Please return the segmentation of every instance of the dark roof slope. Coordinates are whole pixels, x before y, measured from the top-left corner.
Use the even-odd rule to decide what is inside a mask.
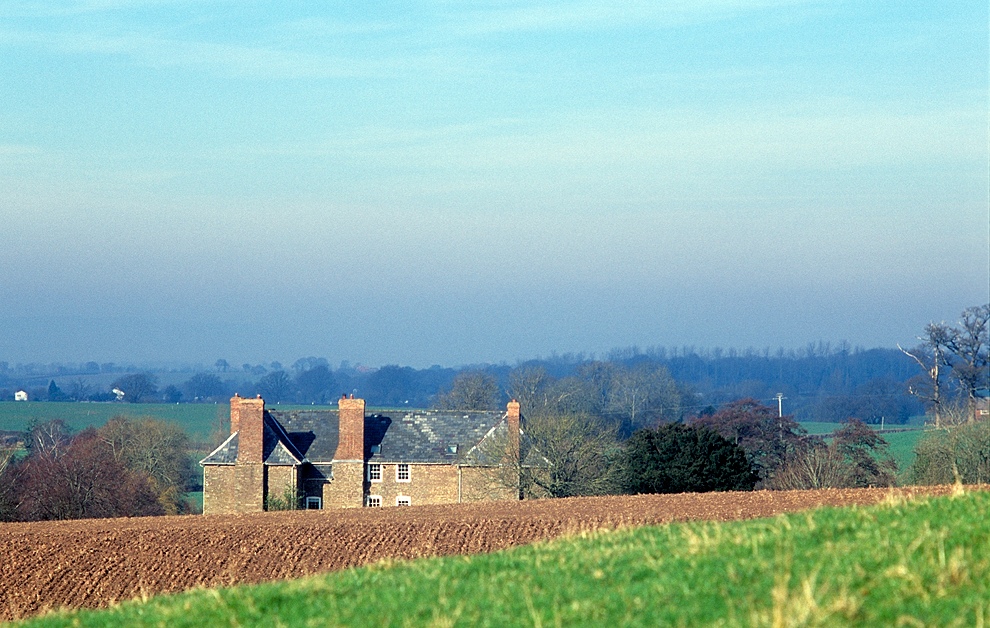
[[[336,452],[339,441],[339,416],[337,410],[294,410],[292,411],[269,411],[265,413],[276,420],[283,426],[288,438],[305,458],[312,463],[331,462]]]
[[[263,459],[266,464],[275,465],[293,465],[298,464],[304,460],[305,456],[290,438],[281,424],[266,412],[264,418]],[[238,451],[239,433],[234,433],[229,437],[216,449],[199,463],[202,464],[217,464],[222,465],[235,463]]]

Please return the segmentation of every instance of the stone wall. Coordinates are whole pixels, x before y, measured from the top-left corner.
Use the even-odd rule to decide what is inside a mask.
[[[269,511],[276,508],[292,509],[298,507],[298,497],[299,488],[296,468],[292,466],[267,466],[266,471],[266,481],[265,494],[267,498],[266,504]]]
[[[517,471],[513,465],[504,467],[461,467],[461,502],[504,500],[518,500],[518,485],[512,485],[519,480],[515,475]]]
[[[233,502],[234,512],[244,513],[253,512],[259,512],[264,510],[265,465],[258,463],[244,463],[238,462],[234,467],[234,488],[236,492]]]
[[[331,481],[323,486],[323,508],[349,508],[362,507],[364,503],[364,465],[360,462],[333,462]]]
[[[222,514],[256,512],[262,512],[264,504],[265,469],[263,464],[239,464],[235,465],[212,465],[204,467],[204,514]]]
[[[444,504],[486,500],[513,499],[516,492],[511,486],[506,486],[502,469],[467,467],[449,464],[410,464],[410,478],[408,482],[398,481],[396,475],[397,463],[382,463],[382,481],[367,482],[367,494],[379,496],[383,507],[396,505],[398,497],[408,497],[410,505],[421,505]]]
[[[397,463],[382,463],[382,480],[368,483],[368,494],[382,497],[382,506],[395,506],[398,496],[408,497],[411,505],[458,503],[458,468],[453,465],[425,464],[410,464],[410,482],[401,482],[396,479]]]
[[[234,485],[234,466],[207,465],[203,469],[204,486],[203,495],[203,514],[208,515],[230,513],[234,512],[233,505],[235,500]]]

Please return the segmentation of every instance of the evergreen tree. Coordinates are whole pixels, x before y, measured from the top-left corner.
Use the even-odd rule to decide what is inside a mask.
[[[742,448],[707,428],[674,423],[660,425],[656,430],[645,429],[637,431],[627,442],[622,456],[620,480],[622,488],[626,493],[666,493],[752,490],[758,477]]]

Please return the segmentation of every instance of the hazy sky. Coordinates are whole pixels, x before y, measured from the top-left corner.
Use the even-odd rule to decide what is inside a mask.
[[[871,347],[910,343],[928,320],[955,320],[963,308],[990,300],[988,175],[988,8],[986,0],[927,2],[720,0],[589,2],[223,2],[163,0],[4,0],[0,5],[0,361],[265,362],[312,355],[367,364],[452,365],[630,346],[798,347],[821,339]]]

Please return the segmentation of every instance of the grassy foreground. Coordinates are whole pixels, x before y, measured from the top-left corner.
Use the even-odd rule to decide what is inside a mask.
[[[985,626],[990,612],[990,492],[908,501],[894,497],[878,507],[818,510],[770,519],[722,524],[697,523],[590,533],[493,554],[377,565],[293,581],[194,592],[125,603],[108,610],[53,615],[27,622],[28,626],[205,625],[436,625],[491,626],[514,625],[646,625],[797,626],[802,625]]]

